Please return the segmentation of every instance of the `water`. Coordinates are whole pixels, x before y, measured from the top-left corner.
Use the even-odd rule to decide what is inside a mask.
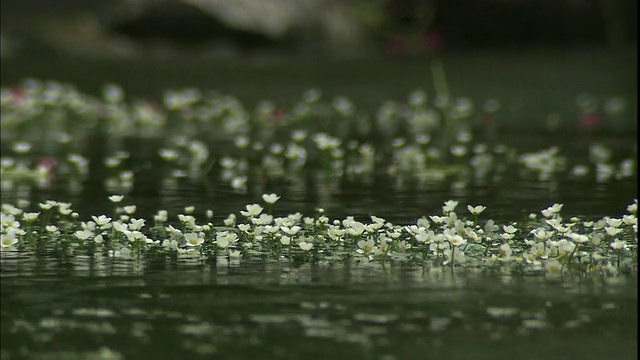
[[[2,265],[2,358],[66,359],[73,358],[190,358],[319,358],[409,359],[434,358],[450,359],[519,357],[524,359],[581,357],[587,359],[632,359],[637,357],[637,284],[635,279],[620,278],[566,279],[488,274],[472,270],[452,273],[447,269],[365,263],[293,264],[273,262],[214,263],[196,264],[180,263],[120,262],[104,259],[61,261],[4,258]]]
[[[512,271],[508,268],[478,267],[443,268],[430,263],[330,260],[308,263],[258,259],[209,259],[157,258],[122,260],[97,253],[66,258],[47,253],[34,254],[3,251],[1,257],[1,359],[259,358],[466,359],[518,358],[523,359],[637,359],[637,273],[610,276],[570,274],[558,277]],[[563,214],[597,220],[605,215],[620,217],[637,195],[637,172],[629,178],[596,181],[593,173],[583,178],[560,176],[542,181],[514,166],[499,176],[458,186],[455,181],[422,183],[410,178],[398,180],[379,167],[371,177],[335,178],[313,170],[271,178],[255,172],[245,193],[233,190],[216,169],[203,179],[167,181],[157,155],[157,145],[131,138],[121,146],[133,155],[129,166],[135,169],[135,183],[125,202],[138,205],[136,216],[147,217],[164,208],[174,217],[192,204],[201,218],[206,209],[213,209],[216,223],[250,203],[260,202],[261,193],[275,192],[283,197],[272,209],[277,216],[298,211],[308,216],[319,206],[333,220],[353,215],[362,220],[373,214],[399,224],[411,224],[424,215],[440,214],[443,202],[452,198],[462,204],[487,205],[484,217],[503,222],[518,221],[556,202],[565,204]],[[415,59],[391,66],[382,62],[349,63],[340,67],[319,64],[287,66],[272,64],[243,66],[185,62],[144,64],[11,62],[2,66],[2,86],[30,75],[76,82],[81,88],[97,92],[105,79],[120,83],[135,96],[157,96],[159,88],[186,86],[214,87],[238,95],[249,104],[265,98],[292,104],[308,86],[320,87],[329,95],[348,95],[364,108],[378,106],[383,99],[404,97],[428,77],[428,68]],[[449,61],[451,82],[460,93],[474,98],[497,97],[524,104],[506,124],[500,140],[524,153],[558,145],[570,165],[588,162],[588,145],[595,141],[612,149],[614,164],[636,155],[636,124],[626,118],[612,134],[590,137],[574,133],[538,131],[541,119],[556,111],[568,119],[575,114],[575,96],[584,91],[602,99],[615,95],[635,99],[635,92],[626,61],[600,57],[580,63],[584,54],[565,54],[561,56],[497,57],[488,54]],[[2,189],[2,203],[27,198],[34,204],[50,199],[72,202],[82,219],[112,210],[104,183],[109,171],[95,165],[83,187],[71,186],[63,176],[47,189],[25,188]],[[99,164],[108,145],[90,138],[84,146],[94,165]],[[540,61],[546,64],[545,78],[524,70]],[[592,69],[605,65],[618,72],[606,74]],[[523,86],[511,83],[516,75]],[[146,76],[161,71],[168,76]],[[188,72],[178,68],[193,65]]]

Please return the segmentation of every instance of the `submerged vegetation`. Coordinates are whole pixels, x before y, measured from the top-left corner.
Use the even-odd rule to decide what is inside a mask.
[[[569,164],[558,146],[527,153],[500,143],[493,121],[500,108],[500,100],[488,100],[479,111],[471,100],[440,94],[431,101],[424,90],[416,90],[404,101],[386,101],[372,114],[361,111],[346,96],[324,101],[320,90],[309,90],[291,107],[281,107],[270,101],[261,101],[253,112],[246,109],[235,97],[192,89],[166,91],[162,100],[126,100],[123,90],[115,84],[106,85],[100,99],[80,92],[70,85],[31,79],[14,88],[1,90],[3,154],[1,164],[3,192],[17,193],[12,204],[2,204],[2,257],[16,253],[106,256],[118,261],[154,256],[201,261],[236,261],[253,258],[301,262],[362,261],[410,261],[436,267],[498,269],[559,275],[571,270],[583,274],[637,273],[637,199],[629,205],[625,214],[589,219],[561,216],[562,204],[555,204],[522,220],[501,224],[483,218],[484,205],[467,204],[461,213],[455,200],[446,201],[441,213],[426,215],[413,224],[395,224],[378,217],[333,219],[319,207],[313,214],[276,215],[271,209],[280,197],[274,194],[263,194],[263,204],[249,204],[239,213],[217,221],[209,209],[204,217],[196,218],[194,207],[184,203],[184,212],[172,214],[160,209],[152,218],[137,217],[135,204],[122,205],[133,189],[139,165],[132,158],[149,162],[165,183],[188,181],[206,183],[216,176],[238,192],[246,192],[251,183],[263,178],[297,180],[291,176],[308,170],[325,179],[347,178],[365,180],[382,173],[397,184],[412,183],[419,185],[447,182],[454,188],[493,183],[505,173],[516,171],[541,183],[560,176],[594,179],[599,184],[637,177],[636,158],[615,159],[610,148],[596,143],[590,145],[584,163]],[[114,207],[97,214],[79,214],[70,203],[51,200],[32,205],[29,195],[31,188],[47,189],[64,184],[70,192],[81,192],[92,162],[97,162],[105,175],[103,181]],[[624,107],[619,100],[618,107],[607,110],[612,117]],[[134,139],[136,154],[124,145]],[[98,148],[101,158],[92,158]]]

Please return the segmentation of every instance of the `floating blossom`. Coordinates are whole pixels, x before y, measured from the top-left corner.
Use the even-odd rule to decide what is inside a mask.
[[[303,241],[299,243],[298,244],[298,245],[302,251],[306,252],[310,251],[313,248],[314,244],[309,242]]]
[[[133,215],[135,212],[137,208],[136,205],[131,205],[127,206],[124,206],[123,209],[128,215]]]
[[[74,235],[78,240],[83,241],[87,240],[89,238],[94,236],[93,232],[86,230],[79,230],[74,233]]]
[[[485,206],[479,205],[474,207],[470,205],[468,205],[467,208],[468,210],[471,214],[476,216],[481,214],[486,208]]]
[[[449,200],[445,202],[442,208],[443,209],[443,213],[446,214],[454,211],[456,206],[458,205],[458,201],[450,200]]]
[[[200,246],[204,241],[204,237],[202,237],[199,233],[195,233],[191,232],[193,233],[185,233],[184,236],[186,243],[187,246],[195,247],[196,246]]]
[[[604,228],[606,233],[611,236],[614,236],[619,234],[619,233],[623,231],[620,228],[608,226]]]
[[[241,211],[241,214],[246,217],[257,217],[263,211],[263,207],[262,207],[258,204],[249,204],[251,205],[246,205],[246,210],[248,211]]]
[[[510,234],[514,234],[518,229],[516,228],[512,225],[507,225],[509,226],[503,226],[503,229],[506,233]]]
[[[567,234],[571,240],[576,243],[583,244],[589,242],[590,239],[589,238],[587,235],[574,233]]]
[[[281,228],[282,231],[291,236],[292,236],[298,233],[301,229],[301,227],[296,225],[295,225],[291,227],[283,226]]]
[[[618,251],[625,250],[627,249],[627,245],[625,241],[622,241],[617,238],[615,238],[610,245],[611,248]]]
[[[129,229],[134,231],[136,230],[140,230],[145,224],[146,220],[144,219],[132,219],[134,218],[130,219]]]
[[[542,228],[537,228],[531,231],[534,236],[535,239],[541,242],[544,242],[550,239],[553,235],[553,233]]]
[[[368,255],[375,252],[377,249],[375,245],[375,241],[372,239],[370,239],[366,241],[361,239],[358,243],[358,248],[356,251],[361,254]]]
[[[556,203],[554,204],[548,208],[541,211],[541,212],[543,216],[548,218],[552,217],[560,212],[563,206],[563,204],[560,204]]]
[[[555,260],[550,260],[545,263],[545,269],[547,273],[547,275],[553,276],[557,276],[561,275],[562,269],[562,265],[559,261]]]
[[[109,197],[109,200],[114,203],[118,203],[122,201],[124,197],[125,196],[119,195],[113,195]]]
[[[231,245],[234,245],[238,239],[238,237],[236,233],[225,231],[216,234],[216,243],[219,248],[224,249]]]
[[[617,228],[618,227],[622,224],[622,219],[610,218],[607,217],[606,219],[606,223],[611,227]]]
[[[112,219],[104,215],[100,215],[99,217],[93,216],[92,217],[96,224],[98,226],[102,229],[107,229],[111,227],[111,225],[110,223]]]
[[[13,246],[19,242],[18,238],[15,231],[8,231],[6,234],[4,233],[0,235],[1,239],[0,238],[0,242],[2,249],[9,248]]]
[[[38,212],[34,212],[36,213],[24,213],[23,215],[23,219],[28,222],[30,222],[35,221],[38,217],[40,213]]]
[[[280,198],[280,196],[279,196],[274,193],[270,194],[264,194],[262,195],[262,199],[268,204],[273,204],[279,200]]]

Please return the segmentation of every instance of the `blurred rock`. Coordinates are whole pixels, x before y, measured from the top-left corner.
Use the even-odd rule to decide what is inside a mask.
[[[20,19],[7,16],[9,26],[33,41],[45,44],[59,54],[65,55],[99,57],[171,56],[188,54],[193,55],[200,54],[223,57],[268,54],[297,54],[358,55],[366,48],[364,27],[345,3],[330,0],[120,0],[104,2],[90,10],[85,8],[74,11],[71,6],[69,13],[44,11],[33,15],[24,24]],[[10,52],[7,42],[3,40],[3,48]]]

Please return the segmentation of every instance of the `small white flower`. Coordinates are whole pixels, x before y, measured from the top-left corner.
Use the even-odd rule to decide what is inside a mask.
[[[38,212],[34,213],[24,213],[23,215],[23,219],[28,222],[29,222],[33,221],[37,219],[40,213],[36,213]]]
[[[113,224],[113,228],[117,231],[120,232],[124,232],[128,231],[128,226],[126,223],[116,222],[115,222],[111,224]]]
[[[132,218],[131,217],[129,226],[128,226],[130,230],[140,230],[145,224],[146,219],[136,219]]]
[[[547,274],[548,275],[553,276],[557,276],[561,275],[562,267],[561,263],[559,261],[555,260],[550,260],[545,263],[545,267]]]
[[[128,215],[133,215],[135,212],[137,208],[136,205],[131,205],[127,206],[124,206],[123,209]]]
[[[282,226],[281,229],[282,231],[291,236],[292,236],[298,233],[299,230],[300,232],[301,227],[296,225],[295,225],[291,227]]]
[[[109,197],[109,200],[114,203],[118,203],[122,201],[124,197],[125,196],[119,195],[113,195]]]
[[[615,239],[614,239],[610,245],[611,248],[615,250],[625,250],[627,247],[627,245],[625,241],[621,241],[617,238]]]
[[[262,195],[262,199],[268,204],[273,204],[279,200],[280,198],[280,196],[279,196],[274,193],[270,194],[264,194]]]
[[[473,215],[480,215],[486,208],[485,206],[479,205],[474,207],[470,205],[468,205],[467,208],[469,212]]]
[[[606,223],[611,227],[617,228],[618,227],[622,224],[622,219],[610,218],[606,218]]]
[[[76,231],[74,234],[78,240],[83,241],[84,241],[93,236],[94,236],[93,232],[85,230],[78,230],[80,231]]]
[[[621,232],[622,230],[619,228],[608,226],[605,228],[606,233],[611,236],[614,236]]]
[[[285,246],[286,246],[290,245],[291,241],[291,238],[288,236],[285,235],[280,237],[280,243]]]
[[[458,204],[458,201],[450,200],[449,200],[445,202],[443,207],[442,207],[444,215],[450,212],[453,212],[455,208]]]
[[[18,243],[18,239],[15,232],[13,231],[9,231],[5,234],[1,234],[0,237],[1,237],[0,242],[2,248],[8,248]]]
[[[359,247],[356,251],[359,253],[367,255],[373,253],[376,249],[374,240],[370,239],[366,241],[361,239],[358,243],[358,247]]]
[[[241,211],[241,214],[246,217],[257,217],[263,210],[263,208],[258,204],[248,204],[250,205],[246,205],[246,207],[247,211]]]
[[[310,251],[313,247],[313,243],[310,243],[303,241],[299,243],[298,244],[300,248],[300,249],[306,252]]]
[[[99,217],[93,216],[92,217],[92,218],[96,224],[97,225],[101,227],[106,225],[109,224],[112,219],[104,215],[100,215]]]
[[[184,236],[186,243],[187,246],[191,246],[193,247],[201,245],[204,241],[204,239],[200,234],[191,232],[192,233],[185,233]]]
[[[101,234],[99,234],[94,237],[94,242],[97,244],[102,244],[104,241],[103,235]]]

